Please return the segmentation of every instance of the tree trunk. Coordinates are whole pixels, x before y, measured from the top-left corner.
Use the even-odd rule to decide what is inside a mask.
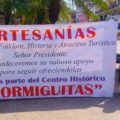
[[[13,7],[12,1],[9,0],[5,0],[3,6],[3,10],[5,18],[5,24],[8,24],[6,25],[10,24],[12,19],[13,19],[12,16],[12,5]]]
[[[43,9],[40,9],[37,11],[36,22],[34,23],[38,24],[42,24],[44,19],[45,19],[45,13]]]
[[[58,20],[59,14],[61,7],[61,2],[60,4],[61,0],[50,0],[49,7],[49,19],[52,24],[53,24]]]
[[[9,12],[8,11],[5,15],[5,24],[8,25],[11,23],[11,13]]]

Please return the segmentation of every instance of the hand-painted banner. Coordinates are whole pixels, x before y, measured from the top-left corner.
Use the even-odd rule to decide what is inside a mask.
[[[106,22],[102,22],[79,24],[50,25],[30,25],[4,26],[0,26],[0,99],[10,99],[33,98],[58,97],[86,97],[84,96],[93,97],[109,97],[113,96],[114,86],[115,69],[116,51],[117,29],[117,24],[113,21]]]

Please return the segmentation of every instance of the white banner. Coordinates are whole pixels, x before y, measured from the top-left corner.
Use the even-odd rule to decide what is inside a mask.
[[[28,25],[20,26],[22,25],[12,26],[0,26],[0,99],[10,99],[33,98],[58,97],[86,97],[84,96],[93,97],[109,97],[113,96],[115,76],[116,47],[117,33],[117,24],[112,21],[107,22],[102,22],[79,24],[50,25]]]

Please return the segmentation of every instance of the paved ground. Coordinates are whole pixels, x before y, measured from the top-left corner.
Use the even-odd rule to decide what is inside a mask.
[[[0,120],[120,120],[120,96],[118,95],[116,95],[112,98],[66,98],[48,99],[38,99],[26,100],[8,101],[1,101],[0,104]]]

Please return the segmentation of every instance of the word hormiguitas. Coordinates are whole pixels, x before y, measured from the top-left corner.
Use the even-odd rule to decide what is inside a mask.
[[[84,85],[79,84],[77,85],[61,85],[57,86],[51,85],[53,86],[46,86],[48,85],[44,86],[18,86],[8,87],[8,86],[0,88],[0,98],[7,99],[7,98],[26,97],[46,97],[55,96],[62,95],[60,96],[71,95],[71,96],[78,95],[92,95],[94,92],[94,85],[90,84],[87,84],[83,86]]]

